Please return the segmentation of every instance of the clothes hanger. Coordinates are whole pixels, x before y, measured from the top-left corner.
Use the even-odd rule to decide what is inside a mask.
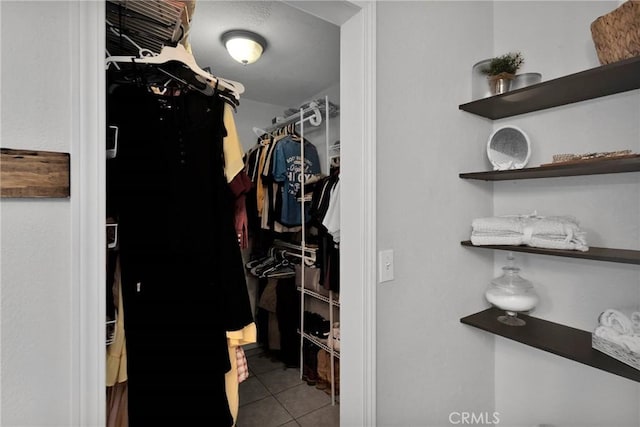
[[[263,129],[257,127],[253,127],[253,131],[256,135],[259,138],[266,135],[273,136],[272,134]]]
[[[234,97],[232,95],[228,95],[223,91],[218,91],[218,96],[226,103],[230,105],[233,109],[234,113],[237,113],[237,108],[236,108],[239,104],[238,100]]]
[[[300,142],[302,139],[300,135],[297,132],[295,128],[296,124],[294,123],[293,123],[288,126],[287,132],[291,139],[295,141]]]
[[[105,21],[114,34],[125,39],[138,49],[139,53],[139,57],[131,56],[108,56],[105,61],[107,70],[111,64],[122,63],[161,65],[170,62],[178,62],[188,67],[195,75],[197,80],[211,86],[217,85],[221,89],[231,93],[238,99],[240,94],[244,93],[245,89],[241,83],[223,78],[215,77],[198,66],[193,55],[186,50],[183,45],[179,44],[175,47],[168,46],[164,46],[158,55],[147,49],[142,48],[130,38],[121,32],[112,24],[107,20]]]
[[[121,62],[122,63],[129,63],[159,65],[165,64],[169,62],[178,62],[186,66],[194,72],[198,81],[205,84],[212,86],[217,82],[219,87],[224,90],[233,94],[237,99],[245,89],[241,83],[226,79],[215,77],[201,69],[197,64],[193,56],[179,43],[176,47],[164,46],[159,54],[140,57],[126,56],[111,56],[106,59],[107,66],[111,63]]]

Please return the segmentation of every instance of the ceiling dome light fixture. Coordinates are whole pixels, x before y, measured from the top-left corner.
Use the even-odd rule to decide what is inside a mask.
[[[252,32],[244,30],[230,30],[221,35],[221,40],[232,58],[244,65],[253,63],[259,59],[266,48],[267,44],[266,40],[261,36]]]

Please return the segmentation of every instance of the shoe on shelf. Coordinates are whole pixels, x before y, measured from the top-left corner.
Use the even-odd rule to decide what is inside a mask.
[[[327,382],[323,380],[319,379],[315,387],[320,390],[324,390],[328,388],[330,388],[330,384]]]
[[[311,386],[315,386],[317,383],[319,379],[317,374],[315,371],[309,370],[307,373],[307,377],[306,381],[307,385]]]

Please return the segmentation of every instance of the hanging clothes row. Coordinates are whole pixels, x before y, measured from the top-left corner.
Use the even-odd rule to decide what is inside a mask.
[[[339,166],[332,169],[331,174],[307,185],[305,189],[305,193],[311,193],[311,203],[309,212],[311,223],[317,226],[323,231],[331,235],[332,238],[335,243],[340,243],[340,182],[339,178],[340,172]]]
[[[306,181],[320,174],[321,170],[319,157],[315,146],[306,140],[303,141],[295,131],[293,125],[289,125],[274,135],[266,134],[260,137],[256,145],[247,153],[246,160],[247,173],[255,187],[256,214],[259,219],[260,228],[274,231],[279,233],[299,231],[299,227],[303,220],[297,196],[300,189],[303,173]],[[305,153],[304,165],[300,155],[303,142]]]
[[[296,129],[296,125],[309,121],[314,125],[319,125],[322,119],[319,110],[315,107],[304,112],[293,115],[277,128],[272,127],[269,131],[261,131],[256,145],[250,149],[245,157],[247,173],[253,185],[251,192],[247,197],[247,206],[252,239],[252,260],[246,265],[248,274],[258,282],[257,314],[259,341],[266,351],[283,362],[286,367],[299,367],[299,309],[300,299],[296,286],[294,265],[301,262],[300,249],[291,248],[285,249],[274,246],[275,239],[293,240],[299,244],[303,221],[309,220],[308,214],[301,213],[301,205],[297,198],[303,179],[307,180],[320,175],[321,166],[316,147],[308,141],[303,139]]]
[[[334,168],[330,175],[306,186],[305,193],[309,191],[312,195],[309,211],[310,219],[310,224],[316,227],[318,231],[318,246],[316,263],[320,269],[320,283],[326,289],[335,292],[339,292],[339,270],[340,216],[340,193],[339,168]]]
[[[207,90],[191,84],[202,71],[182,48],[177,61],[171,61],[171,73],[167,72],[168,63],[161,58],[138,58],[119,70],[110,69],[107,74],[107,124],[118,129],[117,153],[107,164],[107,211],[118,223],[118,256],[126,354],[128,423],[132,426],[205,425],[232,426],[237,412],[237,347],[257,340],[250,306],[236,225],[239,199],[231,184],[243,170],[242,153],[232,120],[238,93],[231,90],[218,78],[211,76],[205,83]]]

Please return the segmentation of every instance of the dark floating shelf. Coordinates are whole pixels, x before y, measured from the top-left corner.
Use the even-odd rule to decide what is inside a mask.
[[[599,351],[592,348],[592,336],[590,332],[547,321],[533,317],[519,314],[522,319],[526,321],[526,325],[519,327],[507,326],[497,321],[497,317],[505,313],[501,310],[494,308],[490,308],[481,312],[462,318],[460,322],[483,330],[524,344],[619,376],[635,381],[640,382],[640,371],[633,368]]]
[[[633,157],[601,159],[568,164],[563,164],[535,167],[513,170],[460,173],[459,177],[465,179],[472,179],[490,181],[510,180],[561,177],[586,175],[609,174],[631,172],[636,172],[640,171],[640,155]]]
[[[462,241],[461,245],[469,247],[530,253],[582,259],[587,259],[620,263],[640,265],[640,251],[636,250],[590,247],[589,251],[584,252],[571,250],[548,249],[525,246],[497,245],[474,245],[469,241]]]
[[[546,109],[633,90],[640,88],[640,57],[635,57],[551,80],[502,94],[474,101],[460,105],[459,109],[493,120]]]

